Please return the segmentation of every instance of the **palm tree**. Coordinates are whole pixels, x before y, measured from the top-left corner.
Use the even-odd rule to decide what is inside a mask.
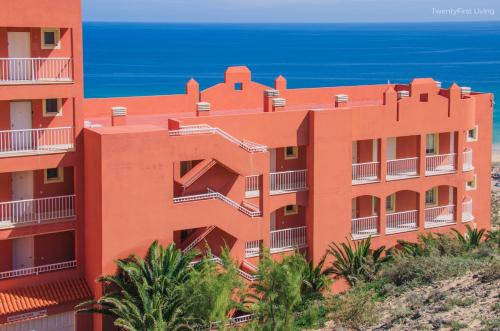
[[[337,244],[332,242],[329,246],[328,253],[332,255],[335,259],[332,263],[332,273],[338,276],[344,277],[349,283],[352,286],[361,281],[369,281],[373,279],[383,263],[391,259],[391,255],[381,256],[385,250],[385,246],[382,246],[375,250],[371,250],[371,236],[369,238],[356,242],[352,245],[350,241],[347,238],[347,243]]]
[[[458,230],[454,229],[451,230],[455,232],[457,238],[464,248],[468,250],[469,249],[479,246],[483,237],[485,233],[485,229],[478,230],[477,228],[472,229],[470,225],[468,223],[466,226],[467,230],[464,236]]]
[[[200,323],[187,312],[194,301],[187,302],[183,298],[180,286],[190,278],[190,264],[198,253],[194,250],[184,254],[172,244],[164,248],[155,241],[149,248],[145,260],[133,254],[127,258],[116,261],[118,268],[117,274],[100,277],[96,280],[102,284],[106,292],[103,296],[96,301],[92,300],[82,303],[77,307],[79,313],[97,313],[111,316],[115,318],[114,325],[124,330],[131,331],[152,331],[191,330]]]
[[[321,292],[331,284],[332,280],[329,276],[333,273],[333,269],[331,267],[323,268],[328,254],[324,254],[315,267],[312,260],[308,262],[304,269],[303,274],[303,281],[302,292],[305,294],[321,294]]]

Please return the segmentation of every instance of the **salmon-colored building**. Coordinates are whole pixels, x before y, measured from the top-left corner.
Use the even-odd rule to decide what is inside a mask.
[[[272,87],[255,83],[247,67],[228,67],[221,83],[201,91],[197,82],[191,78],[184,94],[146,97],[83,99],[81,10],[79,0],[6,0],[0,11],[0,331],[15,330],[111,330],[110,324],[99,316],[75,316],[74,304],[103,293],[95,277],[115,272],[114,260],[132,253],[143,254],[154,239],[166,244],[174,242],[183,249],[204,248],[207,243],[216,256],[226,244],[241,268],[241,276],[251,282],[262,248],[268,248],[275,259],[298,249],[317,262],[332,241],[357,240],[371,236],[375,246],[394,246],[399,239],[415,241],[420,232],[464,231],[466,223],[481,228],[490,228],[490,177],[493,96],[453,84],[446,88],[432,78],[415,79],[411,83],[319,88],[288,88],[285,77],[279,76]]]

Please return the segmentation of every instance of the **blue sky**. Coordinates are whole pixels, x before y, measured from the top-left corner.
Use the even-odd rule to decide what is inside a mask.
[[[127,21],[150,22],[383,22],[446,21],[483,21],[500,20],[500,0],[82,0],[83,6],[83,17],[85,21]]]

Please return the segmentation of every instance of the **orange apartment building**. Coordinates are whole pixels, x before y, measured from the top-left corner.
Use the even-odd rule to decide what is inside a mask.
[[[201,91],[195,79],[187,82],[185,94],[146,97],[83,99],[81,10],[79,0],[8,0],[0,9],[0,330],[111,330],[110,324],[99,316],[75,316],[74,305],[80,301],[103,294],[94,280],[97,276],[115,272],[114,260],[134,252],[141,255],[154,239],[166,244],[174,242],[184,250],[209,246],[215,256],[225,243],[240,266],[242,277],[251,282],[262,249],[268,248],[275,259],[298,249],[317,261],[332,241],[356,240],[372,236],[374,245],[394,246],[399,239],[415,241],[419,233],[431,231],[442,233],[454,228],[464,231],[466,223],[481,228],[490,228],[490,178],[493,96],[453,84],[447,88],[430,78],[416,79],[408,84],[289,89],[285,77],[279,76],[272,87],[253,82],[247,67],[229,67],[221,83]]]

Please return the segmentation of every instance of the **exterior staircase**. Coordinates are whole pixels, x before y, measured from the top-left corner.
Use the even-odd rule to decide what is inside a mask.
[[[183,250],[183,252],[186,252],[191,250],[192,249],[205,238],[206,238],[206,236],[212,232],[216,227],[215,224],[204,229],[204,231],[200,234],[196,236],[194,240],[189,243]]]
[[[212,159],[204,159],[187,172],[186,174],[176,181],[182,186],[184,192],[191,184],[192,184],[214,166],[217,162]]]

